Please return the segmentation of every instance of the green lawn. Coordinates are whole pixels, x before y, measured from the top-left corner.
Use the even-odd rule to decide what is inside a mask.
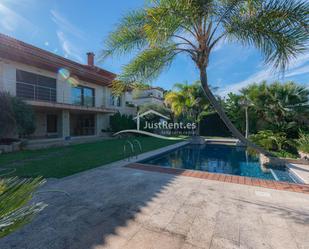
[[[24,151],[13,153],[0,155],[0,168],[15,168],[16,170],[15,175],[28,177],[37,176],[61,178],[72,174],[90,169],[119,160],[124,159],[123,150],[124,142],[128,139],[117,139],[113,140],[108,140],[92,143],[72,145],[71,146],[54,148],[32,151]],[[138,139],[141,143],[144,152],[156,149],[179,142],[179,141],[164,140],[150,137],[139,137]]]

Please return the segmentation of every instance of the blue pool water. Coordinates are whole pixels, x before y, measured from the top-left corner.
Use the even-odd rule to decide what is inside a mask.
[[[205,171],[210,172],[252,177],[264,179],[275,180],[290,182],[297,182],[297,179],[289,171],[284,168],[264,168],[260,165],[258,157],[250,154],[246,151],[246,148],[242,147],[226,145],[187,145],[142,161],[141,163],[149,164],[167,167]]]

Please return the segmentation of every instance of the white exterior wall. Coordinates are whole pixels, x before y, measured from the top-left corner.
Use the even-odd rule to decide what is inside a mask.
[[[147,104],[154,104],[163,105],[164,103],[164,101],[156,98],[150,97],[146,98],[142,98],[134,99],[133,102],[135,104],[138,106],[144,105]]]
[[[70,132],[70,115],[69,111],[65,110],[62,111],[62,116],[61,118],[62,122],[62,126],[60,127],[62,136],[64,138],[69,137],[71,135]]]
[[[0,68],[1,66],[0,75],[0,90],[3,91],[8,92],[12,95],[15,96],[16,94],[16,69],[14,65],[9,62],[3,61],[1,61]]]
[[[15,96],[16,94],[16,71],[17,69],[29,72],[38,74],[56,79],[57,89],[57,102],[59,103],[72,104],[71,92],[72,86],[59,75],[57,73],[53,73],[48,71],[39,69],[34,67],[23,64],[18,63],[11,61],[4,60],[0,62],[0,91],[6,91],[10,93]],[[79,84],[85,86],[95,89],[95,106],[98,107],[107,106],[105,103],[108,98],[104,96],[106,91],[106,87],[79,80]]]
[[[6,91],[15,96],[16,94],[16,71],[17,69],[49,77],[56,79],[56,89],[57,93],[56,100],[58,103],[71,104],[72,100],[71,94],[72,90],[72,86],[57,73],[52,72],[12,61],[0,59],[0,91]],[[121,113],[136,116],[136,108],[128,107],[126,105],[126,99],[125,95],[122,96],[121,105],[120,107],[112,106],[110,104],[111,89],[107,87],[79,80],[79,85],[86,86],[95,89],[95,107],[104,107],[116,109]],[[67,110],[59,110],[58,121],[58,135],[64,137],[70,136],[70,112]],[[37,128],[33,136],[36,137],[41,137],[46,136],[46,115],[54,112],[51,110],[41,110],[36,112]],[[109,116],[113,114],[101,114],[96,114],[95,128],[96,126],[96,135],[100,135],[102,134],[101,130],[109,128]]]
[[[158,89],[150,89],[146,90],[134,90],[131,92],[127,92],[125,95],[126,101],[135,105],[139,106],[147,104],[157,104],[162,105],[164,104],[163,95],[163,91],[162,91]]]
[[[121,106],[115,106],[111,105],[110,101],[110,97],[112,94],[112,92],[110,88],[106,88],[106,95],[105,93],[106,99],[106,104],[109,108],[113,108],[117,110],[122,114],[131,115],[135,116],[137,112],[137,111],[136,107],[130,107],[126,106],[126,101],[129,101],[125,98],[128,96],[128,93],[121,95]]]

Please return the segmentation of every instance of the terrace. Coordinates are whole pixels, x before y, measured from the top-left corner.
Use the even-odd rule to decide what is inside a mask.
[[[23,38],[24,42],[0,33],[0,163],[0,249],[7,249],[260,249],[309,249],[309,90],[306,78],[308,74],[308,37],[309,4],[307,0],[275,1],[197,1],[159,0],[142,3],[138,1],[94,1],[90,4],[81,1],[54,3],[19,4],[15,1],[6,1],[0,4],[0,11],[4,18],[0,25],[0,32]],[[90,49],[100,54],[95,61],[95,52],[88,52],[86,60],[80,55]],[[155,79],[164,89],[148,85]],[[99,67],[97,62],[113,70],[115,74]],[[176,67],[163,78],[158,77],[172,67]],[[144,119],[140,126],[140,118],[149,113],[153,114]],[[98,44],[100,36],[106,36],[105,42]],[[123,15],[125,9],[134,10]],[[101,14],[107,8],[109,13]]]
[[[145,249],[152,248],[168,249],[235,248],[306,248],[309,244],[308,237],[309,199],[307,194],[298,193],[266,188],[187,176],[179,174],[169,174],[122,167],[128,163],[127,159],[58,180],[50,180],[34,197],[34,201],[44,201],[49,205],[34,221],[15,233],[4,238],[0,242],[1,249],[22,248],[50,248],[99,249],[108,248]],[[139,160],[175,147],[175,144],[170,146],[140,155]]]

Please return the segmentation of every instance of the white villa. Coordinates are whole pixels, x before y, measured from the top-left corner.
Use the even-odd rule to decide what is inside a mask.
[[[164,103],[164,89],[163,89],[159,87],[149,87],[149,89],[141,90],[134,90],[126,92],[125,95],[126,102],[129,104],[132,104],[136,106],[140,106],[146,104],[154,104],[163,105]]]
[[[142,92],[137,96],[133,96],[132,92],[128,92],[120,97],[116,97],[112,95],[110,86],[112,81],[117,75],[94,65],[94,53],[87,53],[87,58],[88,64],[84,65],[67,59],[5,35],[0,34],[0,91],[9,93],[14,96],[20,97],[33,107],[36,117],[36,128],[33,138],[62,138],[86,136],[100,136],[109,126],[109,117],[118,111],[130,115],[136,115],[136,106],[150,102],[163,103],[163,89],[157,88],[152,88]]]

